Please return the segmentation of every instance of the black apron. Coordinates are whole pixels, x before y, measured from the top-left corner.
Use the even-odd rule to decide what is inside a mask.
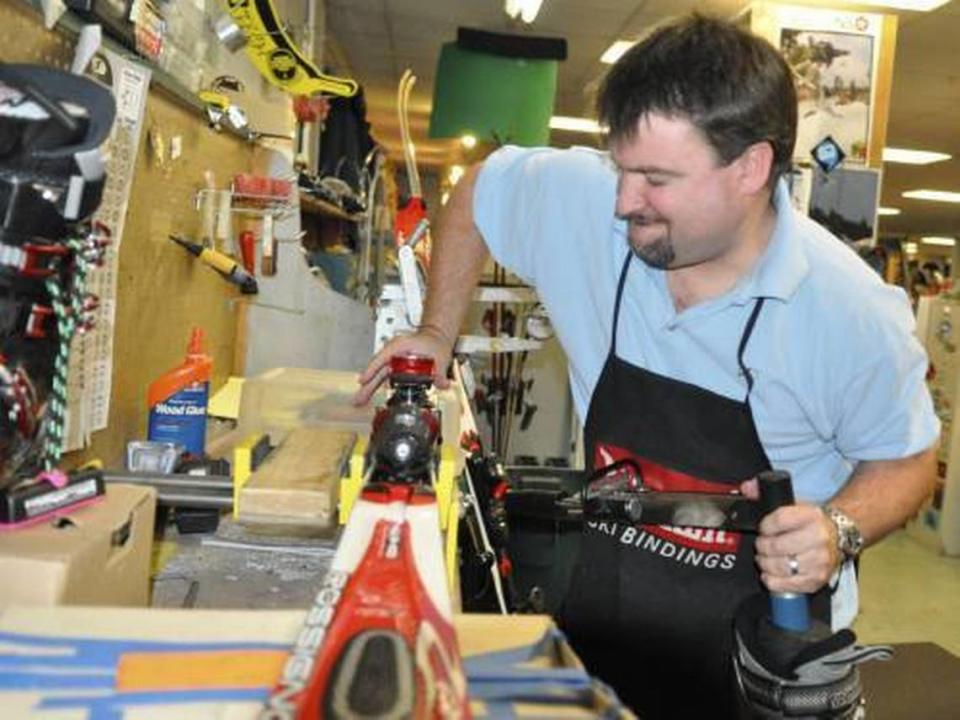
[[[754,558],[754,535],[699,529],[602,523],[585,526],[578,561],[558,620],[591,673],[609,683],[640,718],[734,718],[736,710],[731,660],[733,611],[744,598],[762,589]],[[657,490],[727,492],[771,466],[756,431],[749,403],[753,379],[743,362],[743,354],[763,305],[763,297],[756,300],[735,352],[747,387],[745,401],[734,400],[689,383],[672,379],[627,363],[616,355],[617,324],[625,282],[633,253],[629,254],[622,267],[615,303],[611,348],[590,403],[584,434],[588,471],[627,457],[638,461],[646,484]]]

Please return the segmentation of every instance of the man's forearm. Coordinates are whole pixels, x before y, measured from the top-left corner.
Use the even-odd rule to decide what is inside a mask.
[[[463,320],[489,253],[481,235],[474,222],[472,207],[474,186],[480,167],[475,165],[467,171],[453,190],[447,203],[440,213],[434,235],[427,295],[421,328],[439,334],[452,345],[456,340]]]
[[[859,463],[849,482],[829,504],[851,517],[857,524],[866,545],[875,543],[900,526],[916,513],[924,499],[932,492],[936,471],[936,452],[934,447],[918,454],[903,459],[883,461],[864,461]]]

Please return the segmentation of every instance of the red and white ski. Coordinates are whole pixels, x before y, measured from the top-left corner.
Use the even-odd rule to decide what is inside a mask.
[[[443,551],[436,498],[432,487],[439,440],[439,415],[427,398],[434,367],[430,358],[398,357],[391,362],[392,397],[375,417],[370,446],[368,480],[352,510],[329,571],[261,718],[308,718],[461,719],[470,717],[465,679],[452,620],[451,604],[443,563]]]

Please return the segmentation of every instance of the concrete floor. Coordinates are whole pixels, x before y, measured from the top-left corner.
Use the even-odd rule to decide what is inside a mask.
[[[860,576],[860,613],[854,625],[859,641],[865,643],[934,642],[955,655],[960,656],[960,557],[948,557],[904,531],[899,531],[867,550],[861,559]]]

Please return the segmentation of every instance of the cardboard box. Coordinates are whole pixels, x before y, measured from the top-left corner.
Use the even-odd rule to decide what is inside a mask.
[[[471,699],[471,713],[475,719],[507,717],[524,718],[609,718],[617,720],[637,720],[605,685],[589,678],[579,658],[549,616],[541,615],[460,614],[453,617]],[[503,693],[516,699],[504,702]]]
[[[203,720],[229,717],[237,720],[259,718],[268,688],[273,687],[304,621],[304,611],[187,610],[11,607],[0,610],[0,630],[6,642],[0,645],[0,664],[19,681],[0,685],[0,705],[4,717],[28,717],[43,720],[72,716],[95,717],[106,708],[134,708],[137,716],[175,720]],[[615,708],[601,686],[590,687],[578,659],[547,616],[457,615],[454,620],[471,696],[471,711],[475,719],[513,717],[590,720],[599,717],[636,720],[629,711]],[[83,671],[90,680],[80,693],[77,688],[77,674]],[[547,693],[549,700],[537,702]]]
[[[149,602],[149,570],[157,491],[150,487],[110,484],[103,499],[89,506],[30,527],[0,533],[0,605],[111,605],[146,606]]]

